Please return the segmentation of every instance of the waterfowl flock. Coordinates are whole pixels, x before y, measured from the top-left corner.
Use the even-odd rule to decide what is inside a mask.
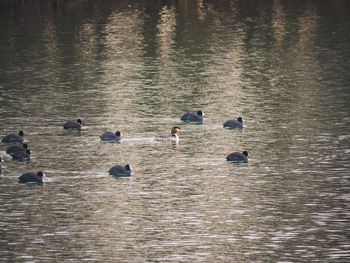
[[[28,147],[28,144],[24,142],[24,132],[21,131],[17,134],[9,134],[2,138],[1,142],[8,144],[14,144],[6,149],[6,153],[10,155],[14,161],[30,161],[30,157],[31,153]],[[42,171],[36,173],[30,172],[21,175],[18,179],[18,183],[30,183],[41,184],[45,175]],[[108,170],[109,174],[115,177],[130,177],[132,170],[130,164],[123,165],[117,164]],[[181,130],[178,126],[173,126],[169,134],[156,135],[153,139],[155,141],[178,141],[179,137],[177,133]],[[181,117],[181,121],[186,122],[191,122],[202,123],[204,115],[202,111],[200,110],[196,112],[187,112]],[[234,152],[227,155],[226,160],[230,162],[248,163],[248,154],[247,150],[242,152]],[[115,133],[108,131],[99,136],[102,142],[119,142],[122,137],[121,131],[116,131]],[[222,127],[232,129],[243,129],[243,120],[241,116],[236,119],[232,119],[225,122]],[[82,119],[78,119],[75,121],[68,121],[62,126],[66,130],[73,130],[82,131]],[[0,173],[2,166],[3,160],[0,156]]]

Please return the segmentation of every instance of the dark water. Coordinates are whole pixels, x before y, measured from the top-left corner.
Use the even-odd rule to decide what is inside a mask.
[[[81,1],[0,1],[0,137],[23,130],[32,155],[31,162],[14,162],[6,153],[7,144],[0,144],[0,156],[5,160],[0,179],[0,262],[313,262],[349,262],[350,258],[350,61],[350,4],[346,1],[151,1]],[[23,172],[43,170],[48,175],[43,186],[18,185],[17,179]],[[174,125],[181,127],[179,143],[160,143],[150,140],[154,135],[169,132]],[[117,179],[106,173],[114,165],[128,163],[133,167],[132,179]],[[202,125],[180,123],[182,113],[202,109],[207,116]],[[246,165],[229,163],[224,159],[230,152],[248,150],[251,157]],[[124,135],[121,143],[102,143],[99,137],[103,132],[120,130]],[[243,116],[244,130],[233,131],[222,128],[223,121]],[[84,125],[82,132],[65,132],[62,127],[65,121],[81,118]]]

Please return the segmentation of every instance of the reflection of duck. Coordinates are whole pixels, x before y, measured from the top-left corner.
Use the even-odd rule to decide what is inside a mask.
[[[23,131],[21,131],[17,134],[19,135],[12,134],[5,136],[2,140],[2,142],[9,143],[22,143],[24,140],[24,135]]]
[[[13,152],[20,151],[26,151],[28,149],[28,145],[25,143],[22,145],[16,145],[9,147],[6,151],[6,153],[11,155]]]
[[[227,161],[236,162],[248,162],[248,152],[246,151],[241,152],[243,153],[238,152],[234,152],[230,154],[226,157]]]
[[[184,114],[181,118],[182,121],[190,121],[199,122],[203,121],[203,113],[200,109],[197,113],[192,112],[188,112]]]
[[[131,166],[128,164],[124,166],[126,167],[119,166],[121,165],[116,165],[109,170],[108,172],[112,175],[118,177],[126,177],[131,176]]]
[[[243,128],[243,119],[240,117],[238,117],[237,120],[230,120],[226,121],[223,125],[225,127],[234,129],[235,128]]]
[[[154,140],[159,141],[165,141],[178,140],[178,135],[176,133],[181,130],[180,129],[179,127],[173,127],[171,130],[171,134],[169,135],[158,135],[154,137]]]
[[[42,183],[43,181],[43,177],[45,177],[45,174],[43,172],[39,171],[37,174],[33,173],[26,173],[21,175],[18,179],[19,183]]]
[[[116,131],[116,133],[111,132],[107,132],[101,135],[100,137],[102,141],[117,141],[121,140],[121,137],[122,135],[120,131]]]
[[[82,123],[81,119],[77,119],[76,121],[69,121],[65,123],[63,127],[64,127],[64,129],[80,130],[82,129]]]
[[[12,153],[11,155],[13,160],[17,160],[22,161],[26,160],[29,161],[30,159],[30,155],[31,153],[29,149],[25,150],[27,151],[17,151]]]

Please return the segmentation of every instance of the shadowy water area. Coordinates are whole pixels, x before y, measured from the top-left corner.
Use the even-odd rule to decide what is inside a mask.
[[[0,143],[0,156],[3,160],[0,176],[0,262],[334,262],[349,262],[350,184],[350,5],[348,1],[261,1],[109,1],[105,0],[41,1],[18,1],[0,0],[0,137],[22,130],[31,153],[31,161],[15,161],[6,152],[8,144]],[[19,184],[17,180],[22,173],[44,171],[47,176],[42,185]],[[131,178],[114,178],[107,171],[116,164],[132,166]],[[180,127],[179,142],[158,142],[151,139],[157,134],[169,134],[173,126]],[[181,122],[180,118],[185,112],[202,110],[206,116],[201,124]],[[249,163],[232,163],[225,161],[228,153],[249,151]],[[115,143],[102,142],[99,136],[106,132],[122,131],[122,141]],[[82,131],[63,130],[63,123],[79,118],[83,121]],[[243,117],[243,129],[223,129],[223,122]]]

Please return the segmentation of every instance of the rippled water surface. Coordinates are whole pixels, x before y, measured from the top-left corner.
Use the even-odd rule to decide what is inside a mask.
[[[0,137],[23,130],[32,155],[30,162],[12,161],[6,150],[8,145],[0,143],[0,155],[4,161],[0,177],[0,262],[304,262],[350,262],[350,182],[350,37],[350,4],[346,1],[130,1],[4,1],[0,2]],[[25,172],[43,170],[47,176],[43,185],[21,185],[16,179]],[[106,172],[114,165],[129,163],[133,169],[132,178],[114,178]],[[158,134],[169,133],[172,126],[181,127],[179,143],[155,142],[151,138]],[[202,124],[181,123],[180,118],[184,112],[202,110],[206,116]],[[248,163],[237,164],[227,162],[225,158],[231,152],[245,150],[250,154]],[[118,130],[124,134],[121,143],[102,143],[99,138],[102,133]],[[222,122],[242,116],[245,125],[242,130],[223,129]],[[82,132],[67,132],[62,128],[65,121],[83,119]]]

